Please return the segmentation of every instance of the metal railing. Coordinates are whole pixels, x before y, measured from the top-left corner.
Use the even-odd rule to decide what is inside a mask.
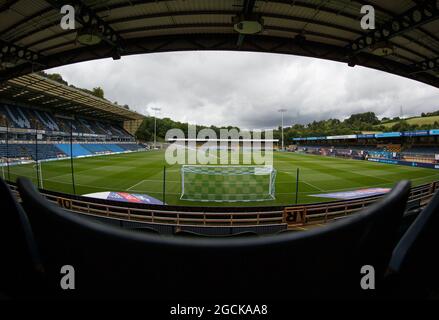
[[[263,207],[253,209],[246,208],[241,211],[228,212],[219,208],[216,212],[204,212],[202,207],[197,211],[185,211],[173,208],[168,210],[162,208],[158,210],[149,208],[135,207],[124,205],[116,205],[103,202],[96,202],[67,194],[53,194],[44,190],[40,190],[43,196],[48,200],[67,210],[82,214],[143,223],[172,225],[177,226],[210,226],[214,227],[249,226],[267,226],[285,224],[290,228],[306,225],[326,223],[333,220],[348,216],[357,212],[381,199],[384,196],[376,196],[355,200],[329,202],[317,204],[291,206],[282,208],[276,207],[271,208]],[[439,181],[412,188],[407,205],[407,210],[419,210],[426,206],[435,193],[439,188]],[[10,185],[15,194],[20,197],[14,185]]]
[[[356,212],[372,204],[381,199],[383,195],[354,200],[331,202],[321,204],[286,207],[284,209],[284,215],[289,227],[321,223],[327,223],[328,221],[344,217]],[[425,207],[439,188],[439,182],[435,182],[415,187],[411,189],[406,209],[411,211],[421,209]]]

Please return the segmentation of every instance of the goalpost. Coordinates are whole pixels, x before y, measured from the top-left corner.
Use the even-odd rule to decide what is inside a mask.
[[[35,163],[33,166],[33,168],[37,171],[36,176],[36,183],[39,188],[44,188],[44,186],[43,181],[44,181],[43,177],[43,173],[42,168],[41,161],[35,161]]]
[[[240,165],[236,166],[224,165],[183,165],[181,168],[181,181],[182,189],[180,199],[190,201],[213,202],[238,202],[267,201],[275,199],[275,188],[276,170],[271,166],[252,166]]]
[[[43,175],[42,166],[40,161],[37,161],[37,165],[39,173],[39,184],[42,189],[44,189],[43,180]]]

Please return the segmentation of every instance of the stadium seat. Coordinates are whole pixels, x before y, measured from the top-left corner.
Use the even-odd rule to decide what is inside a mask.
[[[436,247],[439,242],[439,192],[437,192],[429,204],[417,217],[400,240],[393,252],[389,265],[388,281],[392,284],[391,289],[392,296],[398,295],[406,298],[411,297],[424,298],[430,295],[439,288],[439,261]]]
[[[22,208],[16,201],[11,191],[4,181],[0,179],[1,218],[0,229],[0,254],[1,258],[0,269],[0,293],[9,297],[20,298],[30,297],[35,289],[37,282],[43,275],[43,266],[34,236],[28,219]]]
[[[67,297],[111,297],[188,298],[285,298],[285,292],[280,288],[289,288],[288,298],[339,297],[354,297],[360,293],[361,265],[365,263],[377,266],[377,278],[384,272],[381,266],[387,265],[395,240],[393,236],[404,210],[410,187],[409,182],[401,182],[383,200],[368,207],[358,214],[323,227],[304,232],[256,237],[218,238],[163,237],[156,235],[129,231],[113,226],[94,222],[80,215],[62,209],[44,199],[29,180],[22,178],[18,180],[19,192],[39,244],[47,263],[46,267],[52,275],[51,279],[53,294],[59,294],[60,267],[67,264],[73,266],[76,272],[77,289],[71,292],[61,292]]]

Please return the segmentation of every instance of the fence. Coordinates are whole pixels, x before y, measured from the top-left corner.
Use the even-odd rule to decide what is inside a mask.
[[[127,221],[160,225],[203,227],[250,227],[284,225],[292,228],[302,225],[308,225],[326,223],[333,220],[348,216],[379,200],[383,196],[377,196],[354,200],[329,202],[317,204],[282,207],[236,208],[232,211],[220,208],[200,208],[196,211],[192,211],[193,208],[183,207],[171,207],[167,211],[165,206],[159,206],[157,210],[151,206],[147,207],[140,205],[135,206],[125,203],[118,205],[111,201],[102,200],[96,201],[89,198],[40,190],[47,200],[71,211],[96,217],[102,217]],[[439,188],[439,182],[435,182],[412,188],[406,210],[419,210],[426,206],[434,194]],[[19,196],[15,186],[11,183],[11,189]]]
[[[375,196],[357,200],[339,201],[313,205],[309,205],[286,207],[284,209],[284,216],[289,227],[320,223],[325,223],[332,220],[344,217],[356,212],[377,201],[384,196]],[[407,210],[411,211],[421,209],[426,206],[433,196],[435,192],[439,189],[439,182],[434,182],[413,188],[412,187],[407,205]]]

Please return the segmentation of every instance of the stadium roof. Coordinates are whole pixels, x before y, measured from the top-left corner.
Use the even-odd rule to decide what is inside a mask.
[[[144,116],[136,112],[127,109],[78,89],[63,84],[49,79],[33,72],[32,74],[26,75],[0,83],[0,98],[13,99],[22,103],[36,105],[56,111],[60,112],[80,114],[92,117],[97,117],[112,120],[130,120],[143,119]]]
[[[64,1],[43,0],[2,0],[0,4],[0,47],[1,63],[0,78],[7,79],[34,71],[77,62],[108,57],[118,59],[121,55],[182,50],[236,50],[281,53],[323,58],[347,63],[351,66],[360,65],[377,69],[407,77],[439,87],[439,1],[435,0],[227,0],[77,0]],[[76,30],[63,30],[60,26],[62,3],[73,4],[76,9]],[[368,32],[360,27],[361,5],[373,5],[376,11],[377,28]],[[78,34],[90,34],[90,30],[101,35],[102,42],[89,46],[80,43]],[[261,25],[264,30],[254,35]]]

